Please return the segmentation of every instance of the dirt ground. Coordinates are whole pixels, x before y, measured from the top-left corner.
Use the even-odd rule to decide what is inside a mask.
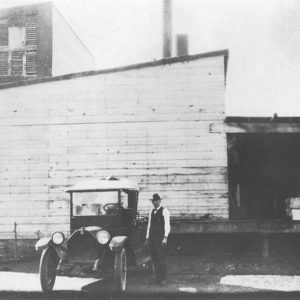
[[[186,275],[213,275],[222,277],[228,275],[300,275],[300,257],[295,256],[279,256],[268,258],[262,258],[261,256],[254,254],[245,254],[238,256],[231,254],[221,255],[198,256],[184,255],[173,255],[168,258],[168,272],[169,276]],[[10,271],[32,273],[38,273],[38,259],[29,260],[16,262],[13,261],[0,263],[0,271]],[[133,273],[139,272],[144,273],[142,268],[136,271],[132,270],[130,271]]]
[[[168,284],[164,288],[153,284],[154,278],[148,274],[145,269],[141,268],[135,269],[130,268],[128,274],[128,288],[129,292],[142,293],[168,292],[173,293],[183,292],[194,293],[198,292],[209,293],[240,293],[256,291],[254,288],[222,284],[220,282],[223,277],[230,275],[289,275],[291,276],[300,275],[300,260],[295,257],[287,257],[277,256],[272,258],[264,259],[257,255],[244,254],[239,256],[232,255],[211,255],[201,256],[173,255],[168,258]],[[3,263],[0,264],[0,272],[11,272],[38,273],[39,260],[35,259],[30,261]],[[105,282],[96,282],[87,286],[83,287],[83,290],[93,292],[104,289],[108,294],[112,288]]]
[[[262,258],[261,241],[258,236],[228,236],[220,235],[210,236],[185,235],[178,238],[171,238],[168,247],[169,254],[168,261],[168,284],[164,287],[157,286],[154,282],[154,277],[149,275],[145,268],[128,268],[128,291],[134,293],[160,293],[164,292],[175,293],[238,293],[264,291],[263,286],[265,282],[270,290],[276,291],[270,283],[276,284],[282,280],[294,282],[293,290],[300,293],[300,237],[294,235],[290,236],[275,236],[270,239],[270,258]],[[5,272],[16,272],[34,274],[38,274],[39,259],[37,255],[35,259],[17,262],[0,262],[0,276],[5,276]],[[109,294],[112,290],[109,282],[99,281],[82,287],[82,290],[93,292],[105,291]],[[235,276],[254,275],[257,283],[255,287],[245,284],[232,284],[228,279],[231,275]],[[40,291],[40,286],[38,276],[35,277],[33,287],[36,291]],[[62,279],[60,286],[58,280],[57,289],[64,284]],[[289,289],[289,285],[285,285],[285,292]],[[260,280],[259,285],[256,280]]]
[[[170,274],[194,274],[223,276],[230,275],[249,275],[247,274],[256,275],[300,275],[300,259],[295,256],[283,257],[285,256],[266,258],[262,258],[261,256],[252,254],[238,256],[226,254],[228,255],[196,256],[174,256],[170,258],[169,269]]]

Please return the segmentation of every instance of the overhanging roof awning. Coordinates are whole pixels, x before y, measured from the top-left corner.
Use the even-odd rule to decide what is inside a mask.
[[[210,132],[213,133],[300,133],[300,117],[279,117],[275,116],[271,118],[263,117],[227,117],[224,122],[216,122],[210,124]]]

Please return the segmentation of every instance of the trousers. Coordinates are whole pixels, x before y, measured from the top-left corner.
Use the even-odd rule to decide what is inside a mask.
[[[151,258],[154,265],[155,274],[157,282],[161,283],[160,282],[165,280],[166,278],[167,272],[166,257],[166,246],[162,246],[162,242],[163,238],[159,237],[152,237],[150,236],[149,240],[150,252]]]

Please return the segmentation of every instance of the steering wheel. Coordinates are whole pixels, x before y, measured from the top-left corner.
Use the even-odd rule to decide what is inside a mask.
[[[103,206],[103,210],[108,214],[117,214],[119,210],[119,207],[117,203],[108,203]]]

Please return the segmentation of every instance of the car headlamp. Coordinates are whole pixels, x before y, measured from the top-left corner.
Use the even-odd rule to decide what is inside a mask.
[[[54,233],[53,233],[52,237],[52,241],[55,245],[59,245],[63,243],[65,239],[65,237],[63,233],[61,232],[56,232]]]
[[[102,245],[103,245],[107,244],[110,239],[110,235],[107,231],[103,230],[102,230],[98,232],[96,238],[97,236],[97,241]]]

